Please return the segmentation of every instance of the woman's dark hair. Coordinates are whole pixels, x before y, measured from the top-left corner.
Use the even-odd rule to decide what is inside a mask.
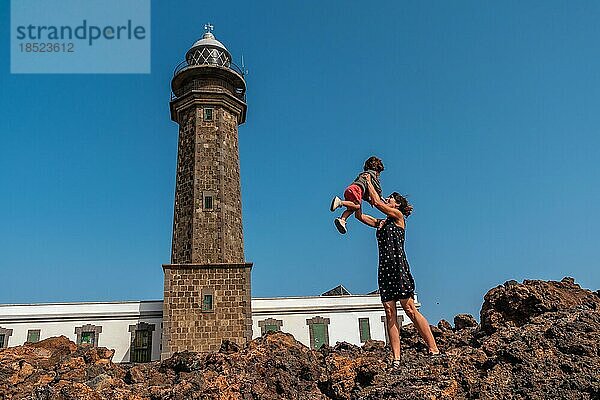
[[[412,210],[412,208],[406,198],[400,194],[394,191],[391,195],[394,199],[398,205],[398,208],[402,213],[405,217],[407,217],[411,214]]]
[[[371,156],[365,161],[363,169],[365,171],[372,170],[377,172],[381,172],[384,170],[384,166],[382,162],[382,160],[377,157],[373,156]]]

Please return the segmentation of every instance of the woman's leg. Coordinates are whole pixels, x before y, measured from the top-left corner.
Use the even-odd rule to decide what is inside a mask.
[[[428,322],[424,316],[416,309],[413,298],[409,298],[407,299],[401,299],[400,302],[402,307],[415,326],[419,333],[426,343],[431,353],[435,354],[439,353],[439,350],[432,334],[430,326]]]
[[[401,351],[400,342],[400,332],[397,317],[396,301],[392,301],[384,302],[383,305],[385,310],[387,325],[388,336],[393,355],[394,360],[399,360]]]

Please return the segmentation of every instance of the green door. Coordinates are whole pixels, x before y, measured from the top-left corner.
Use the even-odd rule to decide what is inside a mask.
[[[359,327],[360,339],[362,343],[366,342],[367,340],[371,339],[370,332],[369,319],[367,318],[359,318]]]
[[[311,325],[313,332],[313,339],[314,349],[318,349],[323,346],[326,342],[326,325],[321,323],[316,323]]]
[[[152,332],[147,330],[136,330],[134,339],[131,350],[131,362],[138,362],[138,363],[151,361],[152,339]]]

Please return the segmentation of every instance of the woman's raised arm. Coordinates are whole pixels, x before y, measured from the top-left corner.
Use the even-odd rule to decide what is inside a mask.
[[[355,217],[360,221],[367,225],[372,227],[377,228],[378,224],[380,220],[369,215],[365,214],[362,213],[361,209],[360,209],[355,212]]]
[[[401,220],[403,217],[402,213],[397,209],[386,204],[375,190],[372,184],[370,175],[366,174],[365,176],[367,184],[367,188],[372,205],[382,212],[388,216],[396,219]]]

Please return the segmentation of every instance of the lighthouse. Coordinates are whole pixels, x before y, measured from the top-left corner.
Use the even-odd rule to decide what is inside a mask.
[[[184,61],[176,67],[171,83],[172,92],[170,104],[171,119],[179,125],[171,262],[163,266],[164,278],[163,331],[161,358],[167,358],[175,352],[186,350],[201,352],[217,351],[225,338],[243,346],[252,336],[251,295],[251,263],[246,262],[244,257],[238,128],[246,120],[246,84],[243,71],[232,62],[231,54],[223,44],[214,37],[212,25],[206,24],[203,37],[195,42],[187,52]]]

